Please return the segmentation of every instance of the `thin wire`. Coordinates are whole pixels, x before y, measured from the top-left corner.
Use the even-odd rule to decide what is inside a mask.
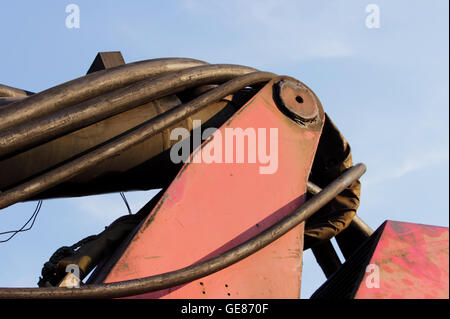
[[[13,230],[4,232],[0,232],[0,235],[12,234],[10,237],[4,240],[0,240],[0,243],[4,243],[9,241],[10,240],[19,233],[29,231],[33,227],[39,213],[42,206],[43,201],[39,200],[35,209],[35,210],[31,216],[27,221],[21,228],[17,230]],[[130,215],[132,214],[132,212],[128,202],[124,193],[120,191],[120,194],[127,208]],[[27,228],[25,228],[30,222],[31,221],[32,221],[30,226]]]
[[[33,226],[39,213],[42,206],[43,201],[39,200],[36,207],[34,212],[28,220],[20,229],[16,230],[8,231],[4,232],[0,232],[0,235],[3,235],[12,233],[12,234],[8,239],[4,240],[0,240],[0,243],[4,243],[10,240],[16,235],[20,232],[24,232],[30,230]],[[31,225],[27,228],[25,230],[25,227],[30,223],[28,222],[32,221]]]
[[[125,203],[126,206],[130,215],[132,215],[132,212],[129,205],[124,193],[122,192],[120,192],[120,194]]]

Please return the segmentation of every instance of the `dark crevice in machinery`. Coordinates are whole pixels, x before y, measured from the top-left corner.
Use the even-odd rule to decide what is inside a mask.
[[[331,300],[348,299],[352,299],[365,273],[365,267],[368,261],[369,260],[378,240],[382,233],[382,227],[381,227],[361,244],[357,250],[352,255],[347,258],[347,262],[342,265],[324,284],[315,291],[311,297],[311,299],[327,299]]]

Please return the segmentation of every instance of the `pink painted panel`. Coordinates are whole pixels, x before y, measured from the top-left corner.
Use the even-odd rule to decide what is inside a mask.
[[[266,147],[269,148],[269,128],[278,128],[278,170],[273,174],[259,174],[260,163],[191,163],[184,166],[107,277],[105,282],[114,282],[159,274],[185,267],[219,254],[251,238],[298,208],[305,201],[306,184],[320,135],[320,130],[312,131],[300,126],[281,113],[272,100],[272,82],[266,86],[212,136],[216,139],[225,136],[225,128],[266,128]],[[181,286],[141,295],[135,298],[299,298],[303,247],[303,223],[284,236],[255,254],[227,268],[206,277]],[[215,141],[210,139],[194,152],[194,158],[204,154],[207,145]]]
[[[422,298],[426,299],[449,298],[449,228],[410,223],[391,221],[387,221],[384,229],[370,262],[379,268],[379,288],[372,287],[375,279],[373,270],[367,271],[354,298],[365,299],[415,299]]]

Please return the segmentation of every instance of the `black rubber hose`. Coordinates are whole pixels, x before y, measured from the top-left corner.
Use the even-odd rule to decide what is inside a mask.
[[[153,78],[146,79],[117,90],[103,94],[94,98],[22,124],[0,132],[0,158],[10,156],[18,152],[22,152],[32,147],[82,128],[158,98],[176,93],[186,89],[210,83],[221,83],[236,77],[257,71],[251,67],[232,65],[205,65],[173,72]]]
[[[357,229],[368,238],[369,237],[374,233],[373,229],[362,220],[359,216],[355,215],[352,221],[352,222]],[[319,186],[309,181],[307,183],[307,188],[309,192],[313,195],[317,194],[322,190]]]
[[[33,93],[31,92],[16,88],[1,84],[0,85],[0,97],[26,97],[32,95]],[[1,113],[0,114],[0,118],[2,118]]]
[[[360,178],[366,169],[365,164],[358,164],[349,169],[320,192],[302,205],[291,214],[256,236],[218,256],[178,270],[144,278],[97,285],[86,285],[79,288],[0,288],[0,298],[100,298],[114,298],[132,296],[168,288],[187,283],[214,273],[231,265],[247,257],[265,247],[279,238],[310,217],[327,203],[348,187],[351,183]]]
[[[80,102],[144,79],[156,76],[165,73],[207,64],[206,62],[185,58],[163,58],[141,61],[127,64],[95,72],[87,75],[64,83],[31,96],[27,100],[16,103],[9,108],[0,110],[0,130],[20,124]],[[0,88],[0,93],[10,87]]]
[[[183,105],[174,108],[110,140],[87,153],[30,180],[13,188],[0,193],[0,209],[7,207],[17,202],[26,200],[39,193],[63,182],[79,174],[109,158],[143,141],[193,114],[202,108],[221,99],[226,96],[243,88],[258,83],[266,82],[276,76],[274,74],[266,72],[254,72],[229,81]]]
[[[13,97],[0,97],[0,108],[8,106],[11,104],[21,101],[22,101],[28,97],[26,96],[15,96]]]

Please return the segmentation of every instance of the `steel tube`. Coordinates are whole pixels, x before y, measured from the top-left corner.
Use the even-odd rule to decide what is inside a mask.
[[[26,96],[15,96],[13,97],[0,97],[0,108],[4,107],[11,104],[21,101],[22,101],[28,97]]]
[[[27,122],[35,118],[48,114],[66,107],[144,79],[156,76],[165,73],[207,64],[206,62],[192,59],[182,58],[164,58],[141,61],[127,64],[95,72],[90,74],[64,83],[31,96],[27,100],[11,105],[11,108],[0,110],[0,130]],[[4,86],[0,86],[0,93],[1,93]]]
[[[231,79],[235,77],[256,71],[255,69],[243,66],[233,65],[205,65],[174,72],[154,78],[146,79],[117,90],[107,93],[81,103],[53,113],[5,130],[0,133],[0,158],[12,155],[76,130],[87,126],[155,99],[182,91],[186,89],[210,83],[220,83]]]
[[[0,298],[113,298],[131,296],[181,285],[206,276],[225,268],[247,257],[265,247],[288,232],[311,216],[349,186],[354,181],[360,178],[366,169],[365,164],[358,164],[349,169],[315,196],[307,201],[291,214],[253,238],[237,246],[218,256],[190,266],[174,271],[144,278],[112,283],[93,285],[86,285],[76,289],[58,288],[0,288]]]
[[[352,221],[352,224],[354,224],[356,228],[363,232],[366,237],[370,237],[374,232],[375,231],[358,216],[356,214]]]
[[[359,216],[355,215],[351,223],[367,237],[370,237],[373,233],[374,232],[372,228],[363,221]],[[318,194],[321,190],[321,188],[315,184],[309,181],[307,183],[307,190],[313,195]]]
[[[25,200],[35,195],[75,176],[111,157],[137,144],[186,118],[206,106],[221,99],[238,90],[256,83],[266,82],[276,76],[274,74],[266,72],[254,72],[231,80],[183,105],[174,108],[134,128],[87,153],[45,173],[13,188],[0,193],[0,209],[11,205],[17,202]]]
[[[34,93],[20,89],[12,87],[6,85],[0,84],[0,97],[26,97],[31,95]],[[1,114],[0,117],[1,119]]]

